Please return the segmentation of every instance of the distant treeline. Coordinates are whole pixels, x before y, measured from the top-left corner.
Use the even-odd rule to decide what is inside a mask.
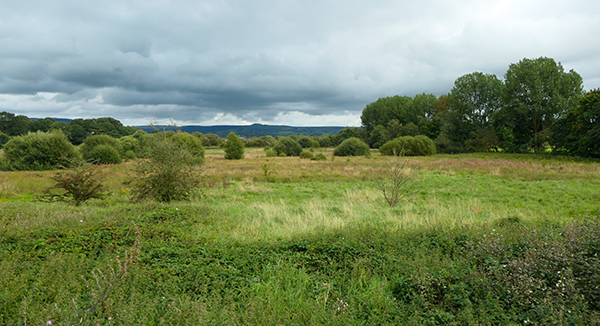
[[[484,151],[522,152],[523,153],[549,151],[586,157],[600,157],[600,90],[584,92],[581,76],[574,71],[565,72],[561,65],[550,58],[522,59],[519,63],[510,65],[502,81],[494,75],[475,72],[460,77],[456,80],[450,93],[437,97],[431,94],[421,94],[413,97],[401,96],[382,98],[366,106],[361,116],[362,122],[361,138],[373,148],[378,148],[387,142],[401,136],[425,135],[434,141],[438,152],[449,153]]]
[[[9,137],[23,135],[29,132],[34,132],[39,131],[46,132],[54,130],[61,130],[74,145],[80,145],[90,135],[96,135],[103,134],[118,138],[132,134],[138,129],[131,126],[123,126],[121,122],[113,118],[108,117],[104,118],[88,119],[72,119],[72,120],[47,118],[39,119],[31,119],[23,115],[17,115],[5,111],[0,113],[0,146],[7,142]]]
[[[181,131],[190,133],[197,132],[204,134],[215,134],[224,139],[230,132],[232,132],[241,137],[248,138],[266,136],[270,136],[274,137],[295,135],[318,136],[327,134],[332,135],[337,133],[345,127],[326,126],[328,127],[296,127],[280,125],[273,125],[253,124],[248,126],[242,125],[228,125],[206,126],[190,125],[192,126],[182,126]],[[155,128],[173,130],[173,127],[163,126],[135,126],[138,128],[150,132]]]

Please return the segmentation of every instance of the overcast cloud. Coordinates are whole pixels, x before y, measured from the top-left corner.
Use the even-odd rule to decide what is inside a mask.
[[[440,95],[449,92],[456,78],[475,71],[495,74],[501,79],[509,65],[525,58],[550,57],[562,63],[566,70],[573,69],[583,76],[585,90],[600,87],[600,2],[596,0],[554,1],[550,0],[454,1],[448,0],[394,1],[258,0],[172,1],[134,0],[105,1],[4,1],[0,7],[0,110],[35,117],[86,118],[111,116],[128,125],[146,124],[152,121],[163,123],[170,117],[179,124],[266,124],[359,126],[362,108],[380,97],[426,93]]]

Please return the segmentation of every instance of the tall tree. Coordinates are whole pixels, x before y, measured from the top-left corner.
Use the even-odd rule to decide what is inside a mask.
[[[492,118],[493,114],[499,110],[502,105],[503,83],[494,74],[485,74],[481,72],[474,72],[460,77],[454,82],[454,86],[451,91],[451,104],[453,108],[461,114],[462,118],[468,121],[473,125],[474,129],[485,129],[491,126]]]
[[[600,158],[600,89],[589,91],[580,101],[579,106],[571,109],[565,119],[569,134],[564,138],[564,147],[572,153],[580,156]]]
[[[556,120],[565,116],[569,108],[576,106],[583,93],[582,80],[581,76],[572,70],[565,72],[561,64],[550,58],[541,57],[536,59],[524,59],[515,64],[511,64],[505,75],[505,83],[506,89],[504,99],[507,109],[511,111],[515,119],[522,119],[526,121],[529,144],[537,154],[543,143],[550,139],[551,127]]]

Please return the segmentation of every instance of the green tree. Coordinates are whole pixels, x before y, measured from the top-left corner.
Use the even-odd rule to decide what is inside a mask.
[[[283,137],[274,145],[273,149],[279,157],[283,152],[286,156],[299,156],[302,151],[302,146],[291,137]]]
[[[5,112],[0,112],[0,131],[10,136],[16,136],[25,134],[29,131],[30,127],[30,121],[28,117],[21,115],[15,117],[15,114],[4,111]]]
[[[564,141],[564,146],[569,152],[579,156],[600,158],[600,89],[596,89],[588,92],[580,101],[579,106],[571,109],[567,115],[566,119],[566,125],[568,129],[568,134]]]
[[[339,145],[335,148],[334,153],[335,156],[358,156],[363,155],[366,157],[370,157],[370,149],[368,145],[359,138],[355,137],[351,138],[345,140]]]
[[[581,76],[572,70],[565,72],[561,64],[550,58],[542,57],[535,59],[524,59],[515,64],[511,64],[505,75],[505,91],[504,102],[514,119],[523,119],[526,123],[526,133],[528,137],[528,143],[538,154],[544,142],[550,139],[552,128],[556,120],[564,117],[570,108],[576,106],[583,93],[582,80]]]
[[[225,153],[225,159],[242,159],[244,156],[244,144],[242,140],[234,133],[230,132],[227,137],[227,141],[223,145]]]
[[[500,110],[502,106],[502,97],[504,89],[504,84],[494,74],[486,74],[479,72],[474,72],[460,77],[454,82],[454,86],[451,91],[451,105],[462,117],[473,125],[473,129],[487,129],[491,126],[494,113]]]

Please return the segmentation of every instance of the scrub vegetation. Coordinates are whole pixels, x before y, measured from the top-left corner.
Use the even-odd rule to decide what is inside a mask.
[[[143,159],[92,167],[103,185],[104,195],[74,204],[68,201],[49,202],[34,200],[55,184],[56,171],[0,171],[0,325],[85,325],[294,324],[361,325],[368,324],[425,325],[587,325],[600,323],[600,163],[557,156],[490,153],[404,157],[405,168],[414,171],[413,194],[390,207],[377,186],[389,171],[392,158],[373,152],[370,158],[362,156],[313,161],[296,157],[267,157],[263,149],[246,149],[243,160],[225,160],[223,149],[206,148],[202,170],[189,171],[199,182],[185,201],[132,200],[132,188],[123,182],[133,175]],[[317,149],[314,154],[331,157],[332,150]],[[163,143],[174,148],[176,142]]]

